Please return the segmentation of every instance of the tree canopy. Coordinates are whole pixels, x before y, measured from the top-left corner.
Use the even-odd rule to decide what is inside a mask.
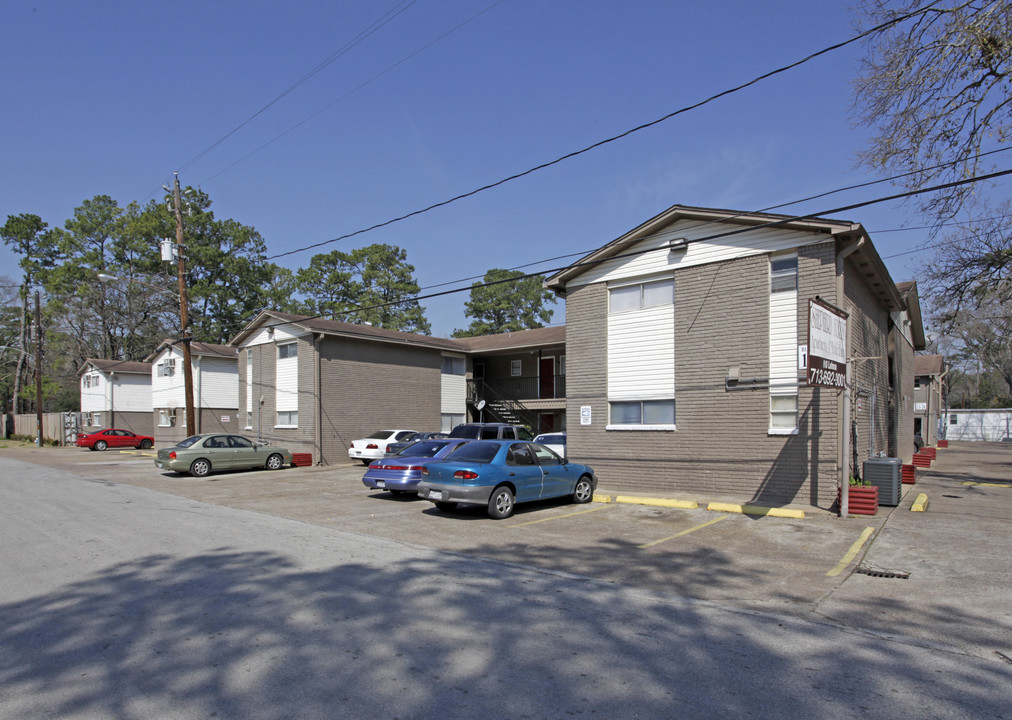
[[[375,244],[348,252],[338,250],[314,256],[307,267],[297,271],[295,280],[299,291],[304,297],[302,312],[313,315],[325,315],[337,320],[372,324],[387,329],[425,334],[431,333],[430,324],[424,316],[424,310],[415,298],[420,289],[414,277],[414,267],[406,262],[406,250],[386,244]]]
[[[870,27],[913,13],[917,14],[870,37],[859,77],[855,81],[857,119],[861,125],[871,128],[873,133],[860,158],[864,164],[895,174],[905,173],[902,183],[911,190],[977,176],[994,165],[983,153],[1008,145],[1012,128],[1012,93],[1008,92],[1012,65],[1012,5],[1003,0],[867,0],[860,8],[862,23]],[[923,196],[919,203],[920,209],[937,222],[953,218],[979,189],[970,184]]]
[[[478,336],[545,327],[551,320],[554,310],[545,304],[554,303],[554,295],[543,287],[544,276],[525,277],[523,272],[504,269],[491,269],[485,275],[482,281],[471,286],[470,297],[465,306],[465,315],[473,320],[467,328],[455,330],[452,337]]]

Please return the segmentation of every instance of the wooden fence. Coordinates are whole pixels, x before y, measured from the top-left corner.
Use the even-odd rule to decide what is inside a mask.
[[[64,445],[73,444],[81,424],[80,413],[42,413],[42,435],[45,442],[51,444]],[[38,437],[38,425],[37,414],[3,414],[0,418],[0,430],[4,439],[14,436],[23,437],[34,439]]]

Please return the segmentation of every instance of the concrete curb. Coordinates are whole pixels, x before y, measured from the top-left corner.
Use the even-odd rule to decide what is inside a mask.
[[[707,511],[802,519],[806,517],[804,511],[785,508],[771,507],[749,504],[743,504],[719,502],[710,502],[705,507]],[[699,503],[695,501],[634,496],[608,495],[595,493],[592,501],[602,503],[619,503],[683,509],[699,509]]]
[[[798,519],[804,519],[805,515],[804,511],[781,508],[744,504],[720,503],[714,502],[707,505],[707,510],[721,512],[739,513],[753,515],[793,518]]]
[[[928,509],[929,501],[927,495],[924,493],[920,493],[910,508],[912,512],[924,512]]]

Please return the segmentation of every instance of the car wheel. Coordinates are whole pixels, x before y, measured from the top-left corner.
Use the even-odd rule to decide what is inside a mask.
[[[101,440],[94,443],[94,449],[101,451],[104,451],[107,447],[107,443]]]
[[[283,458],[280,454],[274,453],[267,458],[265,466],[267,470],[277,470],[282,468],[284,463]]]
[[[581,476],[576,484],[572,498],[574,503],[579,504],[589,503],[593,497],[593,486],[591,480],[588,476]]]
[[[193,462],[190,467],[190,474],[196,477],[204,477],[211,471],[211,462],[205,459],[201,458],[194,461]]]
[[[371,462],[371,459],[360,459],[360,462],[365,466],[369,466]]]
[[[444,512],[451,512],[455,510],[458,504],[454,502],[435,502],[434,504],[437,509]]]
[[[142,440],[139,446],[140,449],[150,449],[153,445],[152,441],[148,440]]]
[[[491,519],[504,519],[509,517],[513,514],[515,503],[513,494],[507,486],[501,486],[494,490],[489,500],[488,507],[488,514]]]

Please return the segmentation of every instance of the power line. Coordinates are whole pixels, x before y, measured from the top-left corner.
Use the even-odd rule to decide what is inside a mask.
[[[241,129],[321,71],[372,35],[415,4],[418,0],[401,0],[400,4],[385,13],[314,68],[245,120],[182,165],[177,172],[183,171],[201,159]],[[150,197],[159,191],[157,187],[145,197]]]
[[[718,220],[708,220],[692,225],[685,226],[684,230],[693,230],[756,213],[763,213],[839,193],[894,181],[908,176],[914,173],[901,173],[901,174],[835,189],[827,191],[796,200],[786,202],[749,212],[727,215]],[[527,263],[508,268],[510,270],[516,270],[562,259],[587,255],[591,250],[578,251]],[[881,230],[873,231],[875,235],[892,232],[899,232],[909,230],[922,230],[963,224],[963,220],[950,223],[940,223],[935,225]],[[429,289],[483,278],[485,275],[477,275],[426,286],[420,289]],[[980,154],[975,157],[980,158],[1000,152],[1010,152],[1012,148],[1004,148]],[[925,170],[931,170],[951,166],[953,163],[942,163]],[[886,256],[890,258],[918,251],[917,250]],[[997,216],[986,218],[980,218],[975,221],[997,220]],[[939,244],[928,247],[939,247]]]
[[[1012,175],[1012,168],[988,174],[873,199],[861,202],[808,214],[784,217],[743,228],[713,234],[688,240],[692,244],[726,237],[767,228],[778,227],[800,221],[831,215],[845,211],[937,191]],[[350,312],[360,312],[440,297],[484,287],[490,287],[507,283],[516,282],[577,267],[591,267],[605,262],[636,257],[651,252],[656,252],[658,248],[648,248],[570,264],[537,272],[527,273],[514,277],[461,287],[368,306],[359,307]],[[304,316],[298,320],[281,322],[276,325],[288,325],[312,319],[327,319],[327,314],[318,314],[313,316]]]
[[[324,246],[379,229],[451,204],[513,181],[625,138],[633,134],[657,125],[677,116],[699,108],[719,99],[746,89],[760,82],[793,69],[821,56],[856,42],[917,15],[925,14],[934,4],[888,21],[848,39],[819,50],[797,61],[760,75],[746,82],[674,111],[652,121],[640,125],[619,134],[566,154],[531,168],[451,198],[374,225],[338,237],[267,257],[271,260]]]
[[[261,145],[198,184],[204,185],[230,170],[283,137],[315,118],[330,108],[366,87],[412,58],[426,50],[503,2],[505,0],[497,0],[489,6],[460,23],[431,41],[375,75],[321,108],[304,119]]]

